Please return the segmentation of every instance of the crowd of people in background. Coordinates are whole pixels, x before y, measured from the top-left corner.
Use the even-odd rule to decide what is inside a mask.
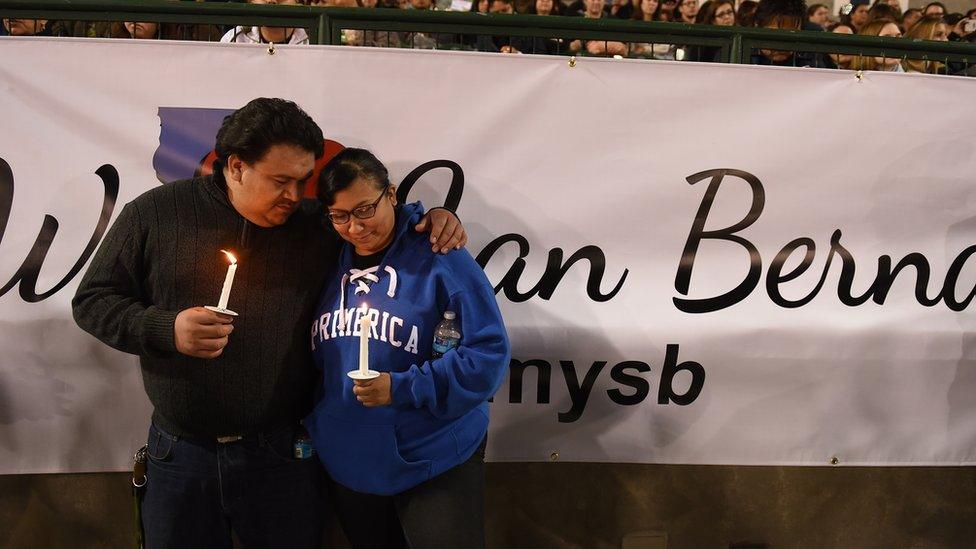
[[[833,15],[827,4],[807,4],[802,0],[662,0],[468,0],[252,0],[249,3],[378,9],[466,11],[482,14],[525,14],[721,26],[757,27],[770,29],[799,30],[936,41],[976,41],[976,9],[964,13],[951,13],[938,1],[904,11],[896,0],[852,0]],[[461,49],[506,53],[565,54],[719,62],[722,51],[717,47],[611,41],[412,32],[346,30],[342,31],[342,44],[357,46],[400,47],[431,49]],[[306,29],[250,26],[186,25],[147,23],[94,23],[4,19],[0,35],[96,36],[147,39],[182,39],[246,43],[309,44]],[[971,68],[935,60],[864,56],[856,53],[827,55],[755,49],[750,62],[758,64],[955,74]]]

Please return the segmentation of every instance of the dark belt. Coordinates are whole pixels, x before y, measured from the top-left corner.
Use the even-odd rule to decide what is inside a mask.
[[[266,440],[275,435],[276,435],[289,428],[293,429],[297,427],[298,423],[293,423],[280,424],[260,432],[247,434],[238,434],[215,437],[214,440],[219,444],[229,444],[246,440]]]
[[[246,440],[252,440],[256,441],[265,440],[283,431],[288,428],[293,428],[298,426],[297,422],[293,425],[290,423],[280,424],[268,429],[254,433],[226,435],[217,437],[196,435],[194,434],[178,435],[178,438],[192,442],[205,443],[229,444]],[[157,431],[168,436],[174,436],[163,430],[156,426]]]

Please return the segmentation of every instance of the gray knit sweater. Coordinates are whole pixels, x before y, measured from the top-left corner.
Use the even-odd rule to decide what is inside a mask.
[[[216,169],[216,175],[177,182],[152,189],[125,206],[101,244],[73,300],[73,315],[79,326],[113,348],[140,356],[145,389],[154,407],[153,421],[165,430],[177,435],[207,437],[257,433],[302,418],[309,410],[315,374],[311,363],[308,328],[327,270],[334,266],[339,240],[316,203],[304,203],[283,226],[263,229],[246,221],[230,204],[222,176]],[[178,311],[195,306],[216,305],[227,268],[221,248],[236,253],[239,263],[228,307],[239,313],[223,355],[211,360],[188,357],[174,350],[174,322]]]

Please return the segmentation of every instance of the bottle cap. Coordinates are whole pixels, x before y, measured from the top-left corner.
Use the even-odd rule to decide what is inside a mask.
[[[455,312],[451,311],[445,311],[444,316],[445,319],[451,320],[455,319],[456,315]]]

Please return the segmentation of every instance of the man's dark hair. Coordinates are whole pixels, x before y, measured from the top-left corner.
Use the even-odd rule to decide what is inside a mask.
[[[278,98],[256,98],[226,117],[217,133],[215,149],[218,161],[225,165],[230,155],[236,155],[246,162],[253,163],[262,158],[274,144],[289,144],[313,153],[316,159],[322,157],[324,137],[321,130],[308,114],[293,102]]]
[[[340,152],[325,165],[320,174],[317,186],[317,196],[324,205],[329,206],[334,203],[335,194],[350,187],[356,180],[361,178],[373,183],[377,190],[382,190],[390,184],[388,170],[370,151],[358,148],[346,148]]]
[[[774,23],[779,23],[779,28],[789,28],[795,26],[798,31],[800,26],[805,19],[806,13],[806,4],[804,0],[761,0],[757,9],[755,17],[755,25],[758,27],[765,27]]]

